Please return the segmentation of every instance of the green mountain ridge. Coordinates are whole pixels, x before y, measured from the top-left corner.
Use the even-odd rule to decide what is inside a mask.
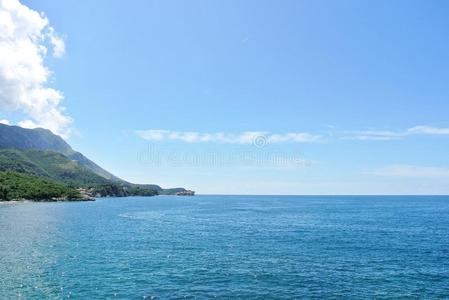
[[[153,196],[159,194],[159,190],[155,188],[145,187],[122,181],[113,181],[100,176],[96,174],[84,166],[62,154],[53,151],[49,151],[25,149],[0,149],[0,172],[12,172],[20,174],[24,174],[54,183],[63,185],[74,190],[81,188],[88,192],[89,196],[105,197],[108,196],[121,197],[134,195],[149,196]]]
[[[0,171],[12,171],[41,177],[63,183],[71,187],[87,187],[97,185],[110,184],[109,180],[98,175],[78,163],[59,153],[51,151],[24,149],[0,149]]]
[[[61,153],[65,155],[73,155],[75,152],[61,137],[54,134],[49,130],[40,128],[32,129],[28,129],[17,126],[11,126],[3,124],[0,124],[0,148],[34,149],[37,150],[49,150]]]
[[[0,124],[0,171],[3,177],[13,173],[19,184],[25,180],[21,176],[31,176],[36,186],[48,186],[48,181],[56,186],[62,185],[71,190],[72,196],[77,193],[75,189],[82,189],[90,196],[104,197],[109,196],[115,196],[119,197],[135,195],[150,196],[161,194],[173,194],[190,192],[183,188],[164,189],[157,185],[151,184],[133,184],[123,180],[106,171],[82,154],[73,150],[62,138],[45,129],[27,129],[16,126],[11,126]],[[4,189],[12,189],[15,185],[0,186]],[[51,190],[59,190],[55,186]],[[64,194],[71,194],[65,190]]]
[[[50,130],[41,128],[32,129],[28,129],[17,126],[12,126],[0,124],[0,149],[10,148],[17,149],[25,149],[44,150],[57,152],[64,155],[86,167],[98,175],[110,180],[121,181],[121,179],[108,172],[87,158],[82,154],[73,150],[70,145],[66,142],[60,136],[53,134]]]

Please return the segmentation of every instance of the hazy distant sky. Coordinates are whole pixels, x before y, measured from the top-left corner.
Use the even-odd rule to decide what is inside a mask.
[[[68,142],[76,149],[121,178],[138,183],[156,183],[165,187],[184,186],[200,193],[267,194],[449,194],[449,1],[330,1],[113,1],[109,0],[77,1],[30,0],[21,2],[35,11],[44,12],[57,38],[63,40],[66,47],[55,49],[54,58],[48,53],[44,63],[52,72],[45,85],[59,91],[64,98],[54,108],[61,118],[58,124],[51,123],[46,111],[1,104],[0,119],[16,124],[24,120],[68,128]]]

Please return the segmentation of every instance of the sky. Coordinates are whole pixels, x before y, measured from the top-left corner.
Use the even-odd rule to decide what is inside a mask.
[[[135,1],[98,0],[94,1],[0,0],[0,122],[29,127],[45,127],[62,136],[76,149],[109,171],[126,180],[137,183],[157,183],[164,187],[182,186],[206,194],[449,194],[449,17],[449,1],[394,1],[295,1]]]

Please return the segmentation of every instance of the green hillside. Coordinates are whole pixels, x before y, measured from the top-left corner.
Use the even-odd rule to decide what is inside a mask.
[[[62,185],[68,188],[83,188],[88,190],[92,195],[103,196],[112,196],[121,197],[134,195],[145,196],[153,196],[158,194],[158,190],[147,187],[140,186],[129,183],[109,180],[96,174],[76,161],[70,159],[62,154],[51,151],[47,151],[24,149],[0,149],[0,172],[11,172],[28,175],[40,178],[44,180]]]
[[[50,151],[59,153],[66,156],[100,176],[113,181],[120,181],[122,180],[108,172],[87,158],[82,154],[73,150],[70,145],[63,140],[60,136],[54,134],[49,130],[40,128],[32,129],[28,129],[16,126],[12,126],[0,124],[0,149],[26,149]]]
[[[34,176],[26,174],[14,172],[0,172],[0,200],[6,201],[23,199],[42,200],[49,200],[57,198],[60,199],[72,200],[81,199],[80,193],[74,189],[61,184],[57,183]]]
[[[87,196],[111,196],[120,197],[137,195],[142,196],[152,196],[160,194],[175,194],[186,190],[182,188],[170,189],[163,189],[157,185],[150,185],[134,184],[124,181],[103,169],[80,153],[75,151],[60,137],[45,129],[27,129],[16,126],[0,124],[0,172],[14,172],[6,174],[17,174],[30,177],[70,189],[83,188]],[[24,180],[24,178],[15,176],[16,180]],[[42,186],[42,182],[38,185]]]
[[[32,129],[28,129],[17,126],[11,126],[3,124],[0,124],[0,148],[34,149],[37,150],[48,150],[60,153],[66,155],[71,155],[76,152],[60,137],[54,134],[49,130],[40,128]]]
[[[72,187],[89,187],[110,184],[110,181],[98,175],[76,162],[71,160],[62,154],[50,151],[46,151],[23,149],[0,149],[0,171],[13,171],[42,177],[46,179],[56,181]]]

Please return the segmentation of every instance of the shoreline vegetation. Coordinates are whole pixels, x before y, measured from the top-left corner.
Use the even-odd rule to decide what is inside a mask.
[[[147,196],[168,195],[193,196],[196,192],[181,188],[164,189],[154,184],[134,184],[121,179],[108,172],[80,153],[75,151],[60,137],[45,129],[27,129],[16,126],[11,126],[0,124],[0,201],[20,201],[24,200],[37,201],[93,201],[97,198],[110,197]]]
[[[75,189],[56,182],[49,181],[35,176],[10,171],[8,172],[0,172],[0,201],[4,202],[13,201],[40,201],[45,202],[68,201],[92,201],[96,200],[82,189]]]
[[[152,190],[141,189],[138,187],[129,193],[124,186],[123,194],[113,194],[111,197],[110,192],[115,188],[111,186],[105,186],[86,188],[75,188],[64,185],[60,183],[47,180],[36,176],[10,171],[0,172],[0,202],[26,201],[41,202],[55,202],[78,201],[94,201],[98,198],[137,196],[155,196],[160,195]],[[193,196],[196,192],[188,190],[185,190],[176,192],[171,195],[184,196]]]

